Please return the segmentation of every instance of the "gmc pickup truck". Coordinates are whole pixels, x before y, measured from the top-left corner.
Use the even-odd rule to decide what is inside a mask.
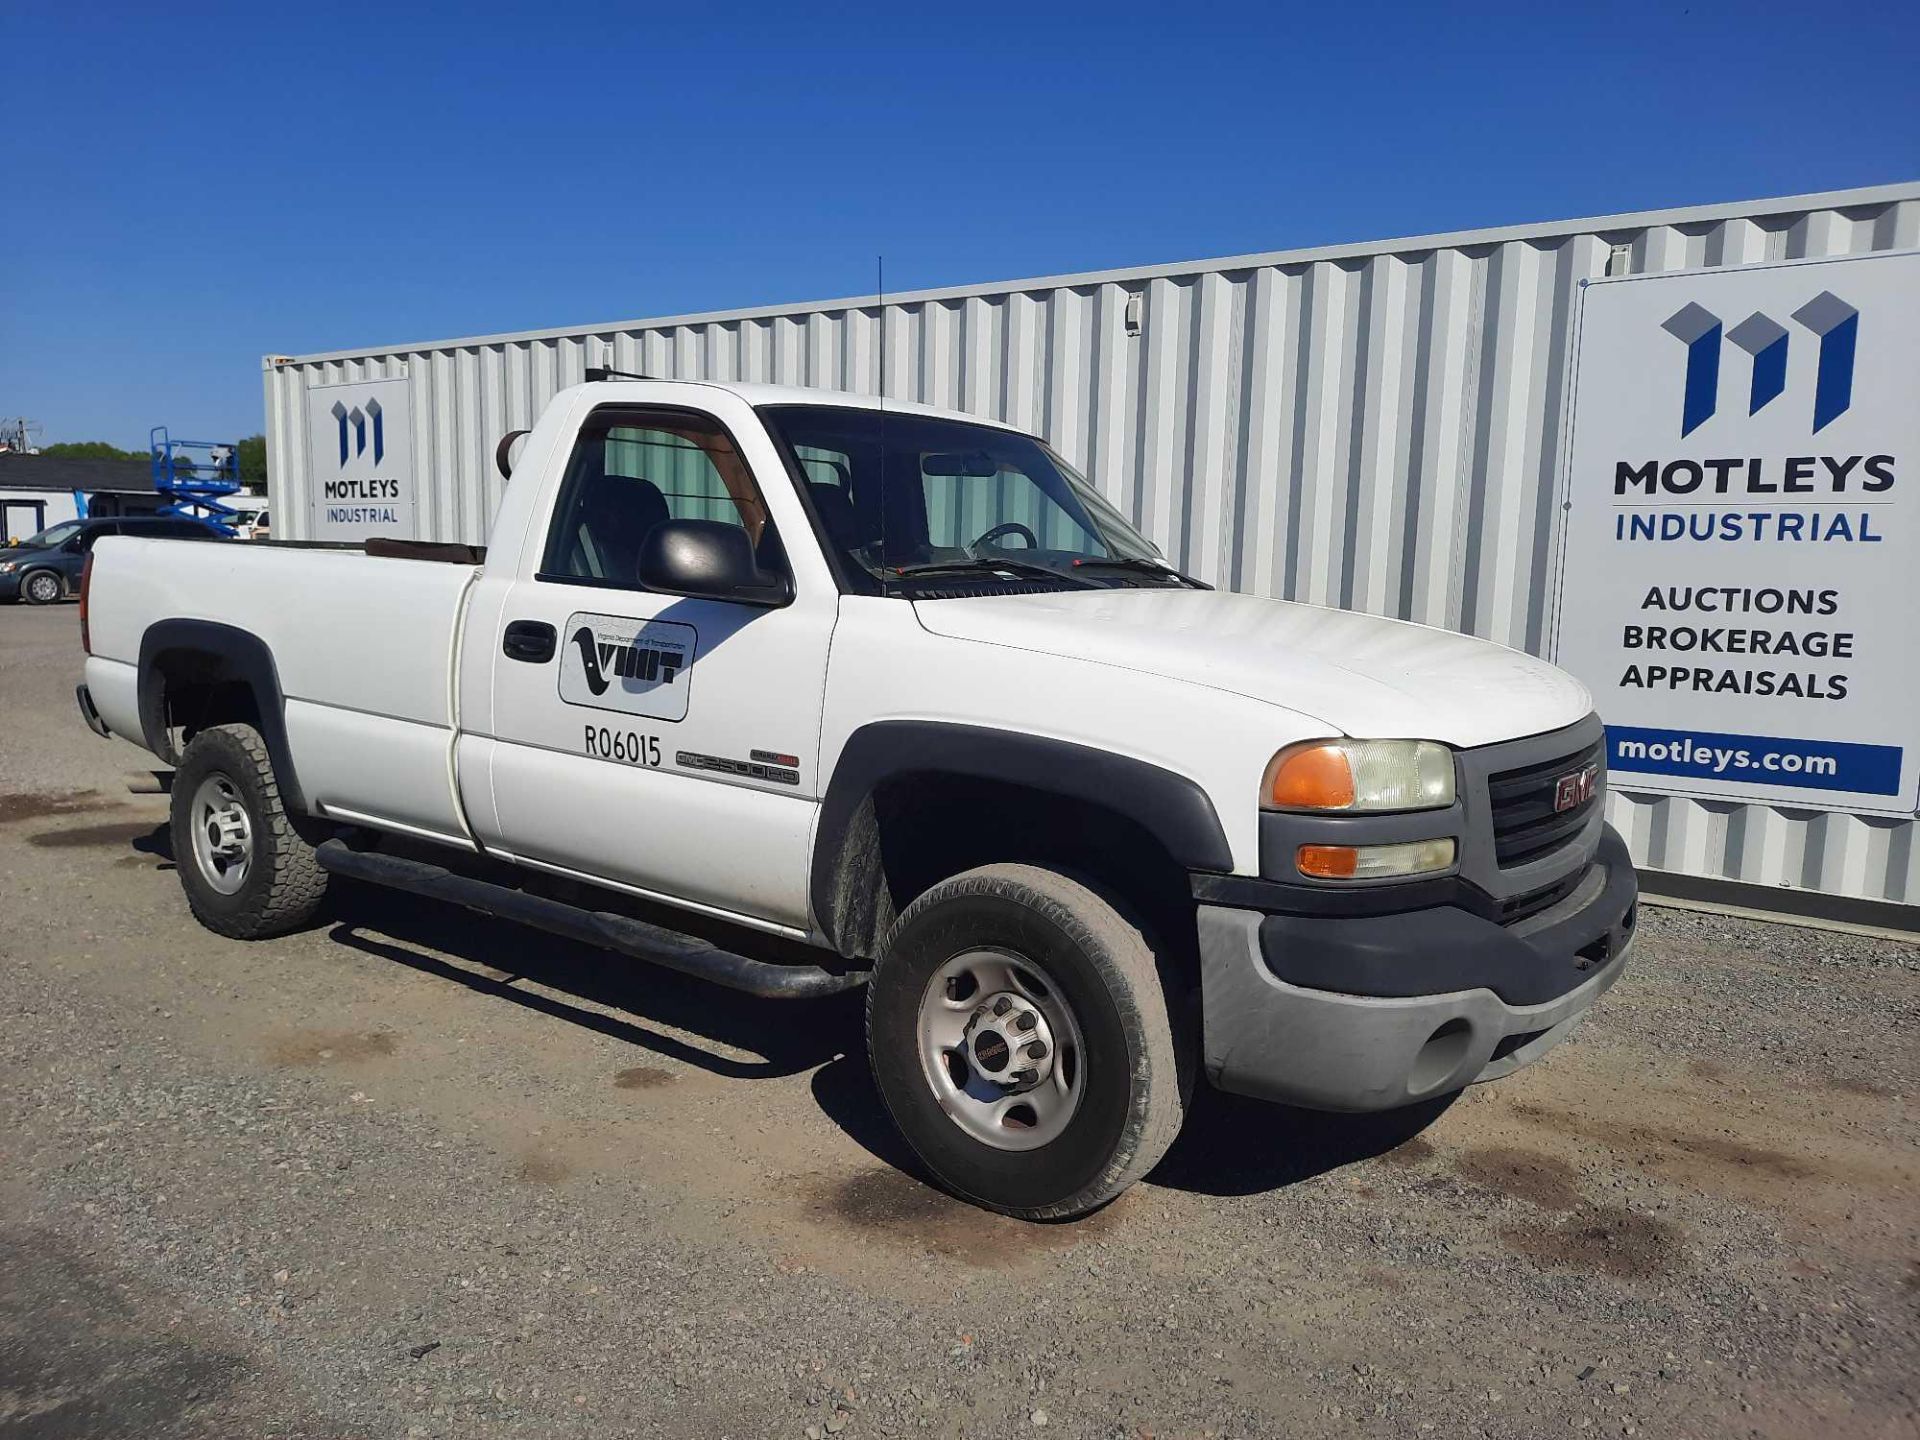
[[[424,544],[191,546],[115,537],[98,544],[84,587],[82,714],[98,733],[126,736],[171,764],[172,843],[192,913],[221,935],[263,937],[307,924],[335,874],[437,897],[770,997],[803,998],[864,984],[872,1073],[898,1128],[937,1180],[973,1202],[1025,1218],[1069,1217],[1104,1203],[1149,1170],[1174,1139],[1198,1075],[1228,1091],[1327,1110],[1403,1107],[1511,1073],[1564,1041],[1628,962],[1637,882],[1621,838],[1605,823],[1602,727],[1581,684],[1546,663],[1476,638],[1360,614],[1222,593],[1180,573],[1043,440],[977,418],[813,390],[595,377],[556,396],[533,430],[503,439],[496,463],[509,478],[486,548]]]

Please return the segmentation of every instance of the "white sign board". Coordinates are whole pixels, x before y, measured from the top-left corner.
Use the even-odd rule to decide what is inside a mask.
[[[1618,789],[1864,812],[1913,813],[1920,798],[1920,298],[1920,251],[1590,281],[1583,286],[1577,320],[1571,426],[1562,480],[1563,546],[1553,659],[1590,685],[1608,729],[1608,762]]]
[[[404,378],[310,387],[307,393],[308,473],[311,489],[311,539],[322,541],[352,541],[375,537],[415,539],[415,485],[409,387]]]

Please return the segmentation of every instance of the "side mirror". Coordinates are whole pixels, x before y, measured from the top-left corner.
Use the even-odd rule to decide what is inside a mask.
[[[665,594],[730,601],[766,607],[784,606],[793,596],[786,577],[761,570],[746,532],[737,525],[708,520],[674,519],[657,523],[644,539],[638,559],[638,578],[648,589]]]

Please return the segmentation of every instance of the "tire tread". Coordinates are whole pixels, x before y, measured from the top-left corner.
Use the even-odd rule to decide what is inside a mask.
[[[238,746],[262,799],[261,831],[255,840],[255,862],[270,867],[271,881],[257,905],[236,914],[223,914],[203,905],[191,886],[183,886],[195,918],[208,929],[236,939],[268,938],[301,927],[316,913],[327,893],[329,874],[319,865],[313,846],[300,836],[287,813],[264,740],[254,727],[239,722],[207,727],[189,747],[181,768],[187,770],[195,759],[194,748],[206,737],[217,736]],[[192,861],[190,856],[175,855],[183,876]]]
[[[1120,1006],[1123,1025],[1146,1082],[1137,1086],[1134,1109],[1108,1167],[1077,1192],[1044,1206],[1006,1206],[960,1191],[970,1201],[1025,1220],[1055,1220],[1081,1215],[1106,1203],[1151,1171],[1177,1138],[1184,1120],[1193,1074],[1192,1039],[1174,1024],[1169,1008],[1170,978],[1145,928],[1131,918],[1117,901],[1070,876],[1034,865],[1003,863],[976,868],[933,885],[902,910],[881,950],[883,964],[894,936],[934,905],[973,894],[1013,900],[1034,909],[1090,955],[1102,955],[1114,962],[1134,1004]],[[875,986],[868,985],[867,1024],[871,1035]]]

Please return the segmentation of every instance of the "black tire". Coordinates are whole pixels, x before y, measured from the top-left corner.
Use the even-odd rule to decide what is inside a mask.
[[[873,970],[867,1004],[868,1046],[877,1086],[902,1136],[934,1177],[959,1197],[1002,1213],[1033,1220],[1075,1217],[1108,1202],[1149,1171],[1178,1135],[1193,1082],[1193,1037],[1170,1017],[1168,980],[1143,930],[1091,888],[1059,874],[1032,866],[1003,864],[978,868],[939,883],[912,902],[897,921]],[[1071,1012],[1079,1032],[1079,1100],[1058,1134],[1037,1148],[1009,1151],[986,1143],[947,1113],[922,1061],[921,1006],[936,976],[960,955],[988,949],[1032,962]]]
[[[55,603],[65,595],[65,586],[58,572],[43,569],[30,572],[21,578],[20,595],[28,604],[42,605]]]
[[[310,921],[324,899],[329,876],[317,863],[313,847],[296,830],[284,808],[265,743],[256,729],[240,723],[207,728],[192,739],[175,772],[171,792],[171,835],[177,871],[194,917],[205,927],[224,936],[243,939],[265,938],[297,929]],[[195,807],[203,785],[224,781],[246,818],[250,861],[231,891],[224,891],[195,846]]]

